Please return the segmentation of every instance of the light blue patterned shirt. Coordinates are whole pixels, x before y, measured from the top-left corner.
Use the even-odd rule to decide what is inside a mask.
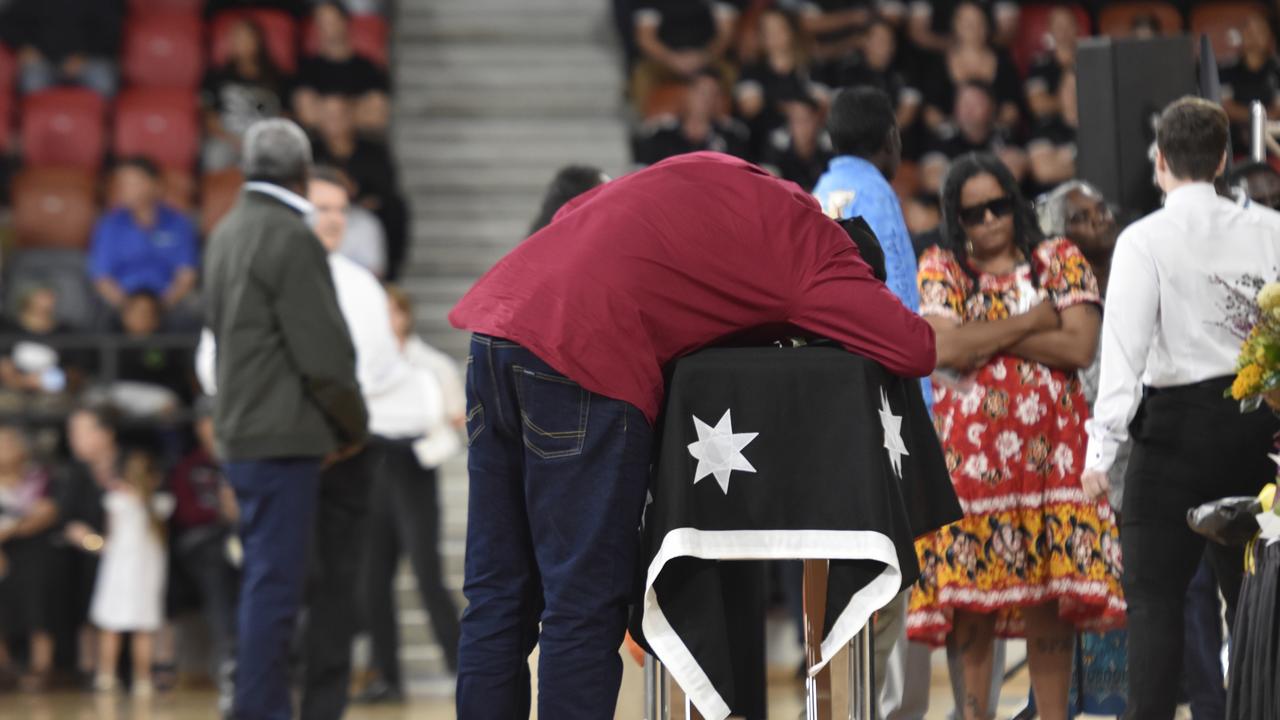
[[[841,156],[832,160],[827,171],[818,181],[814,193],[826,213],[843,219],[861,216],[874,232],[884,251],[888,287],[909,309],[918,312],[920,307],[916,258],[901,206],[894,189],[874,165],[866,160],[855,156]],[[926,378],[921,384],[927,407],[932,408],[931,386]]]

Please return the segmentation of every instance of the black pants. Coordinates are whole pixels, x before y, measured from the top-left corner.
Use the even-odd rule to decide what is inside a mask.
[[[198,600],[211,637],[211,674],[221,685],[228,677],[229,665],[234,659],[236,631],[236,616],[239,591],[239,574],[226,557],[226,545],[230,530],[220,527],[205,527],[183,533],[176,538],[174,546],[178,572],[187,580],[198,594]]]
[[[358,455],[325,469],[321,475],[315,517],[315,530],[306,590],[307,624],[303,643],[304,681],[301,714],[303,720],[336,720],[342,717],[347,704],[351,665],[351,646],[358,624],[358,583],[368,508],[370,481],[370,450],[365,450]]]
[[[1230,380],[1222,379],[1184,387],[1149,392],[1131,429],[1135,444],[1125,483],[1121,536],[1125,567],[1123,583],[1128,605],[1129,651],[1129,701],[1125,717],[1134,720],[1166,720],[1174,715],[1184,650],[1184,608],[1187,591],[1205,550],[1206,541],[1187,527],[1187,509],[1226,496],[1256,495],[1276,474],[1268,454],[1280,422],[1268,411],[1240,414],[1238,403],[1222,398]],[[1234,611],[1241,581],[1243,550],[1209,543],[1208,554],[1228,606],[1229,618]]]
[[[459,610],[444,583],[439,548],[440,520],[436,471],[422,468],[408,444],[378,442],[372,449],[376,469],[372,484],[369,531],[361,585],[365,596],[365,618],[372,637],[374,664],[382,680],[398,689],[402,684],[399,656],[399,641],[394,591],[394,581],[400,558],[407,552],[426,611],[450,672],[456,672],[459,632]]]

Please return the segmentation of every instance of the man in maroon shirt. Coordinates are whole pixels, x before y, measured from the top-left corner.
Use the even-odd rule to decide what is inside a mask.
[[[451,324],[474,333],[467,369],[470,492],[465,590],[469,604],[463,618],[457,703],[459,718],[528,717],[530,697],[527,655],[540,643],[539,716],[559,718],[612,718],[622,670],[618,655],[638,549],[636,532],[645,500],[652,430],[664,394],[663,368],[672,360],[734,335],[763,328],[789,328],[788,333],[827,337],[905,377],[924,377],[935,368],[934,332],[876,279],[845,232],[803,190],[743,161],[710,152],[679,156],[596,188],[563,207],[551,225],[527,240],[485,275],[450,314]]]

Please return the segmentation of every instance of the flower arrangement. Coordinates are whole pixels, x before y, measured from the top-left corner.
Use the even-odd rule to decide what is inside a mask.
[[[1240,353],[1237,360],[1237,374],[1228,393],[1230,397],[1241,402],[1242,411],[1252,411],[1265,402],[1275,410],[1280,411],[1280,282],[1261,284],[1252,302],[1242,303],[1244,312],[1234,327],[1245,333]]]

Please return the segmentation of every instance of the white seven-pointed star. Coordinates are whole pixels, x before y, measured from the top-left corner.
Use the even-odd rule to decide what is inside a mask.
[[[881,398],[881,406],[879,410],[879,414],[884,433],[884,446],[887,451],[892,466],[896,475],[901,479],[901,457],[909,454],[901,435],[902,417],[893,414],[888,402],[886,393],[882,387],[880,392]]]
[[[730,476],[733,470],[755,473],[755,469],[742,453],[743,449],[757,437],[759,433],[733,433],[731,411],[727,410],[714,428],[694,416],[693,419],[698,441],[688,445],[689,452],[698,462],[694,480],[695,484],[709,475],[714,475],[723,492],[727,494]]]

